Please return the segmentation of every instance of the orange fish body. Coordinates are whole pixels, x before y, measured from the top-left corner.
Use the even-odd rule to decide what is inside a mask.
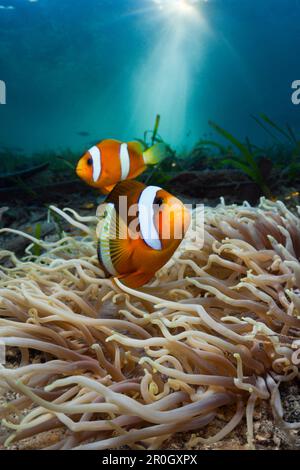
[[[180,244],[190,223],[190,214],[181,202],[170,194],[158,187],[152,186],[146,186],[137,182],[126,181],[118,184],[100,208],[99,214],[100,220],[97,232],[98,238],[98,257],[107,274],[117,277],[125,284],[134,288],[142,286],[150,280],[154,275],[171,257]]]
[[[156,164],[162,159],[165,148],[164,144],[158,144],[145,151],[142,145],[138,142],[133,142],[123,143],[117,140],[108,139],[102,141],[88,150],[79,161],[77,165],[76,172],[78,176],[91,186],[100,189],[104,194],[108,194],[118,182],[128,179],[134,179],[145,170],[148,164]]]

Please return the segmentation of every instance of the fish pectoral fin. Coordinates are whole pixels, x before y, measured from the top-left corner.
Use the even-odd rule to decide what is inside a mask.
[[[129,274],[125,274],[119,277],[120,281],[126,285],[127,286],[132,288],[136,288],[141,287],[151,280],[153,276],[153,273],[149,274],[150,273],[145,273],[138,271]]]
[[[118,265],[123,265],[130,262],[131,250],[130,246],[130,242],[127,240],[111,240],[110,243],[110,256],[114,266],[117,268]]]
[[[128,237],[128,231],[126,223],[123,220],[118,214],[113,204],[104,202],[98,209],[97,214],[99,221],[97,228],[98,248],[98,256],[100,263],[108,272],[113,273],[114,270],[118,272],[118,263],[129,263],[129,259],[131,254],[131,241]]]
[[[132,241],[129,236],[128,229],[127,225],[123,219],[116,210],[115,210],[111,219],[109,243],[110,257],[114,266],[118,269],[118,265],[130,264],[130,259],[132,252]]]
[[[115,184],[107,186],[101,188],[102,193],[106,195],[108,194],[114,189],[115,185]]]

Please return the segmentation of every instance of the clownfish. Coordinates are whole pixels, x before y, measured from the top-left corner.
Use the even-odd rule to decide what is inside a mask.
[[[77,175],[89,185],[96,188],[100,189],[102,193],[107,194],[111,191],[118,182],[129,179],[134,179],[144,171],[148,165],[154,165],[158,163],[165,157],[166,151],[166,146],[162,143],[157,144],[145,151],[142,145],[138,142],[134,142],[123,143],[117,140],[107,139],[90,148],[80,159],[77,165],[76,170]]]
[[[106,274],[119,278],[127,287],[137,288],[147,283],[161,267],[166,264],[180,244],[189,226],[191,220],[189,211],[180,200],[158,186],[146,186],[140,182],[128,180],[118,183],[106,199],[104,203],[99,206],[97,213],[99,220],[97,228],[97,250],[100,263]]]

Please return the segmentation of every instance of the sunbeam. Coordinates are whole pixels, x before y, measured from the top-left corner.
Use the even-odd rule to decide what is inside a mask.
[[[202,7],[203,1],[195,0],[150,0],[154,7],[151,14],[147,13],[147,20],[157,33],[153,39],[152,49],[139,69],[134,80],[134,113],[131,119],[140,121],[141,130],[151,126],[157,113],[161,114],[162,118],[161,130],[166,139],[176,145],[180,143],[191,129],[188,120],[187,111],[190,107],[190,100],[193,93],[194,85],[193,81],[194,71],[201,63],[202,46],[201,39],[208,28]]]
[[[157,5],[160,10],[165,12],[168,14],[172,13],[178,16],[187,16],[195,18],[199,17],[201,15],[199,6],[202,1],[196,0],[152,0]]]

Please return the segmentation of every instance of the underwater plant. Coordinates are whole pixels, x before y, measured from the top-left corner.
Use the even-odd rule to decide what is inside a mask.
[[[158,133],[161,117],[158,113],[156,116],[153,130],[145,130],[144,132],[143,139],[139,138],[134,139],[136,140],[136,141],[141,143],[145,149],[147,149],[154,145],[156,143],[160,143],[164,142],[162,138]]]
[[[74,170],[76,167],[76,165],[80,156],[85,149],[78,152],[75,151],[69,148],[66,148],[61,150],[61,151],[56,153],[57,158],[56,159],[55,166],[53,163],[53,169],[60,170],[64,168],[69,167],[70,171],[72,171],[73,176],[74,174]]]
[[[205,140],[203,139],[199,141],[196,147],[200,148],[209,146],[217,148],[221,154],[221,158],[219,160],[219,164],[225,165],[229,165],[244,172],[248,177],[258,185],[262,192],[267,197],[271,197],[271,192],[265,181],[257,160],[257,156],[261,153],[247,140],[246,144],[239,140],[230,133],[217,124],[212,121],[209,121],[209,125],[222,137],[228,141],[231,145],[230,147],[226,147],[218,142],[213,140]],[[238,152],[238,155],[234,150],[235,148]]]
[[[260,114],[259,117],[251,116],[255,121],[274,141],[278,147],[281,158],[280,158],[278,163],[282,166],[291,179],[295,178],[295,176],[300,174],[300,138],[297,137],[291,126],[287,123],[285,127],[279,125],[272,120],[265,114]]]
[[[280,383],[291,381],[299,375],[300,355],[300,302],[299,298],[300,276],[300,218],[289,211],[282,202],[270,202],[263,198],[258,209],[247,204],[227,206],[222,202],[218,207],[205,209],[204,246],[200,248],[193,230],[188,234],[176,254],[145,288],[136,290],[124,286],[120,281],[106,278],[98,265],[94,235],[99,218],[92,216],[82,217],[73,210],[51,207],[51,211],[71,224],[74,230],[58,240],[46,241],[18,231],[12,232],[28,239],[31,243],[23,259],[18,259],[13,252],[0,251],[0,260],[9,258],[10,264],[2,264],[0,282],[0,336],[7,349],[20,351],[21,359],[16,367],[0,366],[0,390],[18,392],[17,396],[0,407],[1,424],[8,430],[5,446],[21,446],[24,439],[40,435],[40,447],[54,449],[108,449],[126,446],[136,449],[156,449],[167,445],[176,432],[192,431],[187,447],[197,447],[222,440],[246,417],[248,446],[255,446],[254,410],[263,401],[270,403],[276,423],[294,446],[297,437],[289,431],[299,429],[300,423],[285,422],[280,392]],[[214,421],[218,412],[225,407],[227,411],[222,420],[223,427],[214,435],[203,437],[201,430]],[[36,243],[44,252],[38,257],[31,256],[31,248]],[[51,431],[51,438],[41,438],[46,431]],[[9,233],[11,229],[2,229],[0,233]],[[32,361],[32,349],[37,353]]]
[[[162,137],[159,133],[159,127],[161,119],[161,115],[157,114],[155,120],[153,130],[146,130],[142,139],[137,137],[135,140],[142,144],[145,149],[149,149],[154,145],[160,143],[164,144],[165,147],[166,157],[163,159],[146,173],[146,178],[142,180],[147,184],[149,184],[155,181],[155,183],[163,186],[165,184],[172,178],[172,173],[171,175],[170,169],[176,160],[176,166],[180,167],[176,154],[176,152]]]
[[[0,151],[1,167],[0,178],[1,182],[5,183],[9,180],[14,180],[12,179],[16,177],[20,177],[25,178],[32,174],[36,174],[41,172],[45,170],[50,163],[52,154],[41,154],[25,155],[23,149],[18,147],[14,148],[5,147],[0,145]]]

